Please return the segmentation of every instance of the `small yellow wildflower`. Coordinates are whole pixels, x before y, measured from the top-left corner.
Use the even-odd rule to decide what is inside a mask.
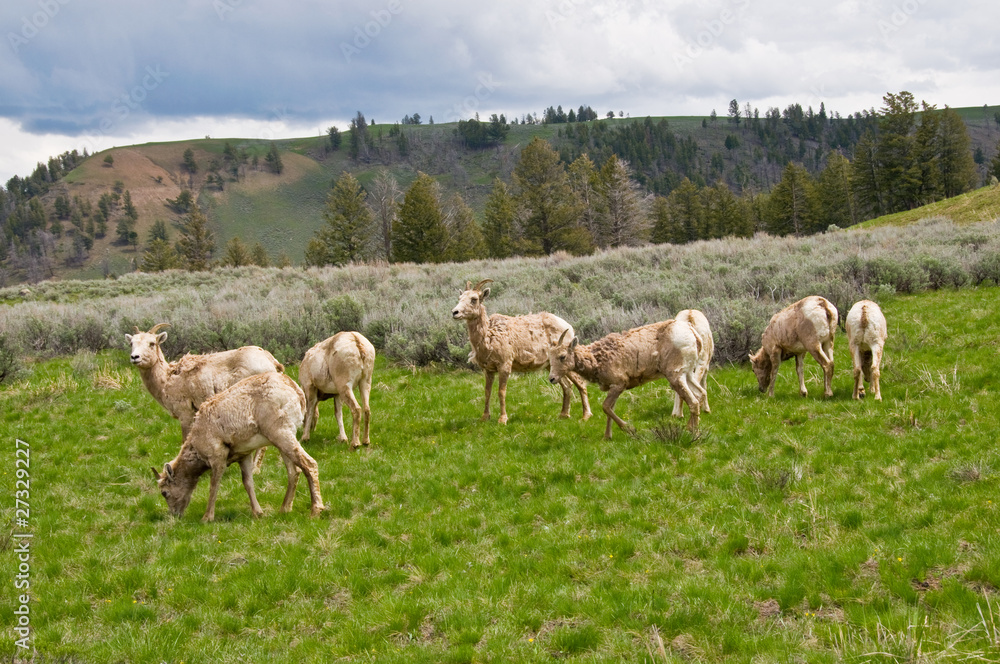
[[[899,557],[896,559],[900,562],[902,562],[903,559],[900,557]]]
[[[529,643],[533,642],[534,640],[534,638],[529,638]]]

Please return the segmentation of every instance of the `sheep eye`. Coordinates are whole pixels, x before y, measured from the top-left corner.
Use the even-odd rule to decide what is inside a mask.
[[[150,342],[149,345],[149,347],[154,347],[154,342]]]
[[[561,355],[559,358],[560,361],[565,361],[565,360],[567,356],[565,355]]]
[[[477,302],[477,297],[476,299],[475,297],[471,299],[471,303],[474,304],[478,303]]]

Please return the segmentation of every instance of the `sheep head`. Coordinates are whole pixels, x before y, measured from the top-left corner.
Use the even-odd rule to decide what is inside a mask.
[[[163,472],[159,473],[156,469],[152,468],[153,474],[157,481],[158,488],[161,494],[166,500],[170,513],[175,516],[182,516],[193,495],[194,485],[179,480],[169,462],[164,464]]]
[[[576,365],[575,350],[578,344],[578,338],[574,336],[570,339],[566,338],[570,331],[566,329],[560,337],[557,343],[548,349],[548,357],[550,368],[549,381],[554,384],[559,383],[566,374],[574,369]]]
[[[133,365],[144,369],[152,367],[161,357],[159,346],[167,339],[167,333],[158,331],[165,327],[169,327],[168,323],[160,323],[155,325],[147,332],[142,332],[134,326],[134,334],[126,334],[125,339],[131,345],[130,360]]]
[[[757,378],[760,392],[764,392],[769,388],[772,365],[770,356],[761,348],[754,354],[749,355],[752,369]]]
[[[485,279],[472,286],[471,281],[467,282],[466,289],[460,293],[458,302],[452,312],[453,319],[460,320],[464,319],[469,320],[473,320],[479,318],[481,314],[482,306],[483,301],[490,295],[490,288],[484,288],[485,285],[494,281],[490,279]]]

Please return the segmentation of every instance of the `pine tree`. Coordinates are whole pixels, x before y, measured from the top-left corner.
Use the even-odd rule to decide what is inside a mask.
[[[527,255],[548,255],[561,249],[576,254],[590,253],[593,247],[591,234],[579,224],[580,205],[569,184],[567,173],[562,165],[558,154],[546,140],[536,137],[523,150],[513,173],[517,201],[523,215],[522,236],[523,253]]]
[[[457,192],[448,201],[445,207],[445,224],[448,239],[445,251],[445,261],[462,262],[482,258],[486,255],[486,251],[482,231],[471,209]]]
[[[191,174],[197,173],[198,167],[194,158],[194,154],[192,148],[187,148],[182,155],[184,168]]]
[[[150,229],[148,241],[151,242],[158,239],[168,241],[168,230],[164,220],[158,219]]]
[[[581,206],[579,223],[596,239],[600,231],[599,227],[603,216],[606,212],[604,205],[604,200],[600,193],[600,177],[595,165],[585,152],[570,164],[568,171],[570,185]]]
[[[874,137],[869,133],[865,133],[857,143],[854,150],[854,158],[851,164],[850,179],[853,193],[858,204],[857,220],[872,218],[883,215],[887,210],[883,188],[884,179],[881,175],[881,167],[878,157],[878,149]]]
[[[704,209],[699,189],[690,179],[684,178],[679,186],[670,193],[666,200],[670,220],[667,226],[670,236],[666,241],[677,244],[692,242],[706,237]]]
[[[966,124],[955,110],[946,106],[941,113],[940,130],[939,134],[941,182],[943,191],[945,197],[955,196],[968,191],[976,185],[977,175]]]
[[[507,258],[514,255],[516,237],[515,232],[516,217],[515,202],[506,184],[500,179],[496,177],[492,190],[485,202],[483,232],[486,255],[491,258]]]
[[[889,93],[883,97],[885,105],[881,110],[877,152],[881,178],[880,186],[886,206],[886,212],[895,212],[913,208],[917,203],[917,198],[920,185],[920,169],[916,158],[914,129],[918,107],[911,93],[904,91],[897,94]]]
[[[407,191],[393,226],[393,262],[435,263],[444,261],[443,248],[447,246],[447,233],[437,191],[438,185],[431,177],[422,172],[418,172],[418,176]]]
[[[819,227],[826,228],[834,224],[842,229],[858,223],[856,208],[851,178],[852,174],[851,164],[845,157],[838,152],[832,152],[827,160],[827,164],[819,176],[816,190],[820,216]]]
[[[283,164],[276,143],[272,142],[270,145],[269,150],[265,157],[265,161],[274,173],[280,175],[283,170]]]
[[[264,246],[260,242],[256,242],[251,249],[251,260],[252,264],[262,267],[270,267],[270,259]]]
[[[241,267],[252,263],[251,255],[246,246],[239,236],[235,236],[226,244],[226,251],[221,263],[223,266],[236,267]]]
[[[371,242],[373,234],[373,221],[372,214],[366,203],[366,194],[357,180],[351,173],[344,171],[329,194],[323,215],[326,223],[310,242],[308,249],[307,264],[320,266],[325,265],[343,265],[353,261],[361,261]]]
[[[801,164],[789,163],[783,172],[781,181],[772,189],[769,199],[767,227],[768,232],[781,236],[792,234],[798,236],[814,232],[816,228],[816,206],[812,180],[807,170]]]
[[[402,193],[396,180],[386,168],[380,168],[376,173],[371,185],[368,197],[368,202],[373,214],[375,229],[375,241],[374,254],[383,260],[388,261],[392,258],[392,228],[399,209]]]
[[[919,125],[916,130],[913,144],[914,158],[919,175],[919,183],[916,189],[914,204],[926,204],[938,200],[942,194],[941,177],[941,167],[939,155],[939,138],[941,123],[941,116],[934,106],[924,102]]]
[[[601,168],[599,176],[599,192],[603,203],[602,207],[604,211],[599,226],[599,231],[595,238],[597,245],[603,248],[608,247],[635,246],[648,240],[649,232],[649,221],[647,216],[646,203],[639,186],[632,178],[628,163],[612,154]]]
[[[182,265],[176,250],[167,240],[159,238],[153,238],[148,244],[142,258],[140,269],[144,272],[159,272],[165,270],[178,268]]]
[[[991,160],[988,175],[996,178],[1000,181],[1000,142],[999,140],[995,150],[995,157]]]
[[[701,192],[705,223],[705,235],[709,238],[721,238],[729,236],[750,237],[753,233],[753,226],[748,215],[744,201],[736,197],[725,183],[719,181],[714,186],[702,188]]]
[[[214,236],[209,229],[207,219],[195,205],[190,213],[187,221],[182,229],[181,236],[178,241],[178,252],[181,257],[185,268],[191,271],[202,271],[210,269],[210,261],[215,248]]]

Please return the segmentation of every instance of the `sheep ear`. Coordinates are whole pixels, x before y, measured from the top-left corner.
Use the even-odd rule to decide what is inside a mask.
[[[481,299],[484,300],[489,296],[490,292],[490,288],[485,288],[481,293]]]
[[[467,281],[465,290],[471,290],[472,286],[471,281]]]
[[[125,334],[125,336],[127,343],[131,344],[132,338],[133,335],[129,334]]]
[[[578,344],[578,338],[574,336],[574,337],[570,343],[569,347],[569,351],[575,349]]]
[[[156,340],[157,338],[157,344],[161,344],[164,343],[167,338],[167,332],[162,332],[157,335]]]
[[[152,472],[155,479],[158,481],[162,478],[160,474],[155,467],[151,467]]]
[[[164,476],[171,480],[174,478],[174,473],[172,468],[169,462],[165,463],[163,472]]]

